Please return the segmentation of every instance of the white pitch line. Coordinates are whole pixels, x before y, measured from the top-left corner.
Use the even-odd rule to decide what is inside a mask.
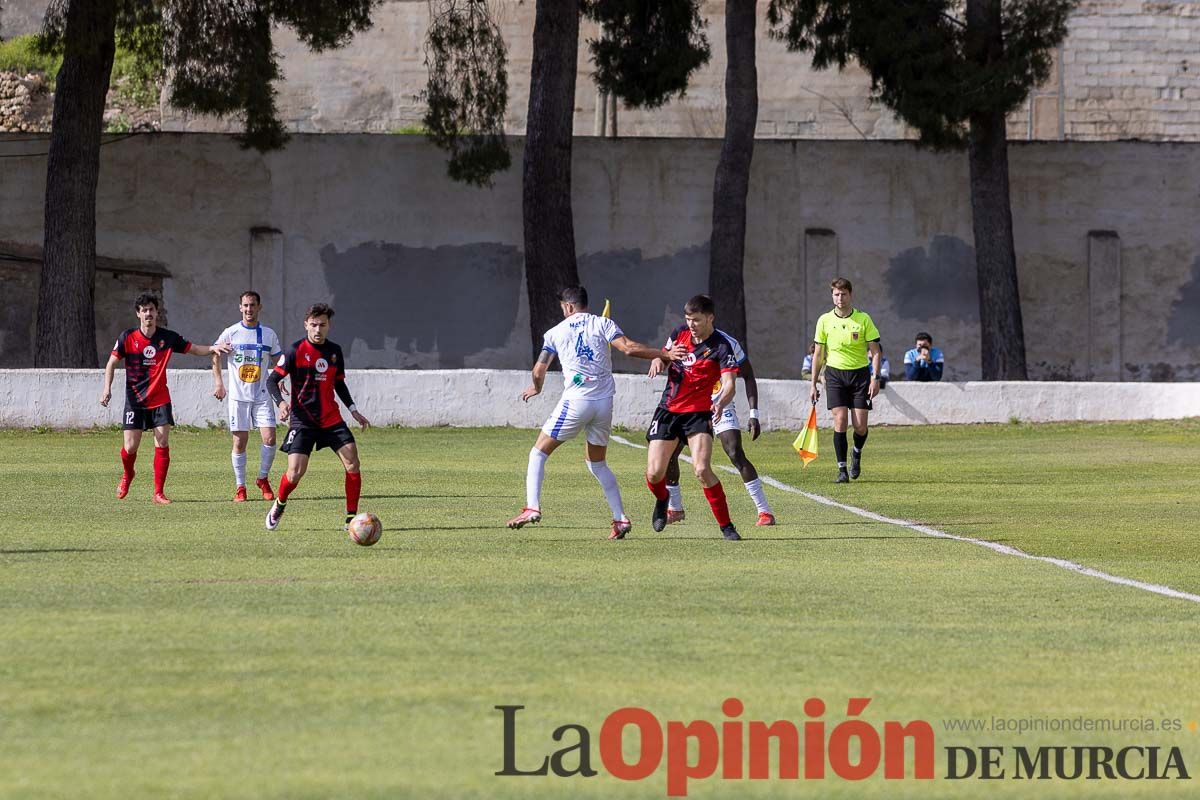
[[[1200,603],[1200,596],[1160,585],[1148,583],[1111,574],[1064,559],[1030,554],[1011,546],[979,539],[947,533],[928,526],[889,517],[850,505],[785,484],[771,477],[759,474],[762,482],[783,491],[800,495],[815,502],[840,509],[873,521],[900,526],[931,537],[953,540],[985,547],[997,553],[1045,563],[1082,575],[1176,599]],[[647,447],[630,441],[613,434],[612,441],[642,450]],[[733,467],[717,464],[716,468],[734,474],[738,473]],[[681,459],[691,463],[691,458],[681,455]]]

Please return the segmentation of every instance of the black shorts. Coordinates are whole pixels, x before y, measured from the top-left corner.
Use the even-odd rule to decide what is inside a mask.
[[[711,411],[687,412],[672,412],[659,407],[655,413],[646,435],[647,441],[662,440],[686,440],[693,434],[706,433],[711,436],[713,432]]]
[[[138,430],[142,431],[154,429],[161,426],[174,426],[175,422],[171,402],[152,409],[139,408],[127,402],[124,411],[122,429],[127,430]]]
[[[344,446],[355,442],[354,436],[346,423],[343,422],[328,428],[291,427],[288,432],[280,448],[282,452],[293,454],[310,455],[314,449],[330,448],[336,452]]]
[[[828,367],[825,372],[827,408],[832,409],[840,407],[871,409],[872,405],[869,395],[870,374],[868,366],[855,370],[842,370]]]

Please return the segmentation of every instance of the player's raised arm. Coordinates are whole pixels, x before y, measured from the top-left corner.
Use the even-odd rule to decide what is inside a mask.
[[[647,346],[633,340],[626,336],[622,335],[612,339],[612,345],[626,355],[637,358],[649,360],[661,359],[665,361],[673,361],[681,359],[686,353],[686,349],[681,345],[668,342],[668,348],[659,349]]]
[[[232,351],[232,346],[230,342],[218,342],[211,345],[203,345],[193,344],[186,352],[198,356],[224,355]]]
[[[114,378],[116,365],[120,362],[120,358],[114,353],[110,355],[106,364],[104,374],[104,384],[100,400],[100,406],[107,407],[111,398],[111,388]]]
[[[531,371],[531,383],[521,394],[522,401],[526,402],[541,393],[547,372],[555,357],[555,352],[544,348],[540,353]]]

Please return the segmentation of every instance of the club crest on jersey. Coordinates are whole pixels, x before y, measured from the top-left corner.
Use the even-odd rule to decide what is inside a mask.
[[[315,363],[314,367],[316,371],[320,374],[324,374],[329,368],[329,363],[323,357],[318,359]]]
[[[157,352],[155,347],[151,344],[147,344],[143,349],[142,354],[145,359],[151,359],[155,358]]]
[[[851,337],[853,341],[857,341],[859,338],[859,331],[855,331],[851,333]]]

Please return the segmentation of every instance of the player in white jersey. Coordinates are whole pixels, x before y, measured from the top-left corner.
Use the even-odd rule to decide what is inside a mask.
[[[611,429],[613,404],[616,388],[612,373],[610,345],[631,357],[672,360],[682,357],[682,348],[665,351],[643,345],[626,337],[614,320],[588,313],[588,294],[582,285],[564,289],[559,294],[560,305],[565,319],[545,334],[543,347],[532,370],[532,383],[520,396],[526,402],[541,393],[546,374],[555,357],[561,362],[564,385],[563,394],[553,413],[549,416],[529,454],[526,485],[527,495],[524,510],[506,524],[515,529],[541,521],[540,496],[547,459],[558,446],[584,431],[587,443],[585,460],[589,470],[601,485],[612,512],[611,539],[622,539],[633,527],[625,514],[617,480],[605,461]]]
[[[775,525],[776,520],[763,489],[756,469],[744,452],[735,401],[731,401],[714,425],[714,434],[720,441],[728,457],[741,476],[745,486],[759,513],[756,525],[763,526]],[[741,344],[733,337],[719,329],[715,331],[725,338],[733,351],[739,367],[738,376],[743,379],[750,412],[748,427],[752,440],[756,440],[761,432],[759,417],[757,385],[752,366]],[[667,524],[682,521],[685,517],[679,480],[680,476],[678,460],[684,444],[681,440],[669,463],[666,476],[667,488],[670,495],[667,516]],[[665,365],[656,361],[651,363],[650,376],[655,377]],[[713,399],[720,395],[720,383],[713,387]]]
[[[261,325],[258,320],[262,300],[256,291],[245,291],[240,297],[239,308],[243,319],[222,332],[216,341],[231,343],[232,349],[228,356],[228,391],[222,376],[220,356],[213,356],[214,396],[219,400],[228,398],[228,420],[233,442],[231,458],[236,482],[234,502],[247,501],[246,482],[247,445],[251,428],[258,428],[261,436],[259,471],[256,483],[264,500],[273,500],[274,496],[268,476],[275,455],[276,423],[275,406],[268,394],[266,383],[271,364],[283,353],[277,334],[272,329]]]

